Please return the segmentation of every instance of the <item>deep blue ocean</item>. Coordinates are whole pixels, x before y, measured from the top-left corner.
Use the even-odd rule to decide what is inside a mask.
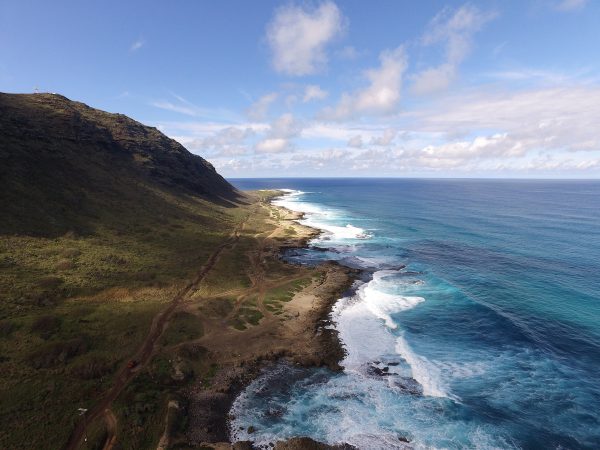
[[[288,253],[288,259],[305,265],[329,258],[365,270],[364,279],[356,283],[354,291],[335,305],[331,318],[347,351],[342,374],[281,364],[265,372],[239,396],[233,406],[232,437],[266,446],[272,441],[293,436],[308,436],[327,443],[347,442],[363,449],[446,448],[600,449],[600,181],[367,179],[233,179],[233,184],[244,190],[276,188],[290,190],[274,203],[306,213],[303,223],[324,230],[309,249]]]

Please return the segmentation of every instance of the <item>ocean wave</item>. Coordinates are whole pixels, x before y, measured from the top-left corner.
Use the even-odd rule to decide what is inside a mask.
[[[332,224],[330,221],[335,221],[339,214],[334,211],[309,202],[299,201],[299,198],[307,192],[289,189],[279,189],[286,193],[273,201],[274,205],[283,207],[293,211],[302,213],[306,216],[298,222],[310,227],[322,230],[325,234],[320,240],[368,239],[373,236],[364,229],[351,224],[341,225]]]
[[[455,396],[450,394],[447,388],[444,384],[442,380],[441,372],[438,366],[424,357],[416,354],[403,336],[399,336],[396,340],[396,352],[407,362],[411,369],[413,379],[417,381],[422,387],[424,395],[434,397],[443,397],[455,400],[460,400]]]
[[[342,226],[331,225],[314,219],[310,217],[301,222],[305,225],[325,231],[325,240],[362,239],[367,239],[373,237],[363,229],[349,224]]]
[[[359,288],[358,294],[363,300],[369,311],[380,319],[383,319],[387,327],[391,329],[395,329],[399,326],[393,319],[391,315],[414,307],[420,303],[425,301],[424,297],[410,296],[404,296],[385,293],[379,290],[369,282]]]
[[[375,359],[380,359],[388,354],[393,354],[395,342],[392,334],[382,325],[380,320],[369,311],[365,303],[356,296],[344,298],[338,301],[334,307],[332,314],[332,320],[338,332],[339,337],[346,351],[346,355],[341,363],[346,373],[351,372],[362,373],[366,365]]]
[[[426,358],[415,353],[404,337],[389,332],[398,329],[398,325],[394,320],[393,315],[413,308],[426,300],[422,297],[400,295],[394,292],[402,282],[397,277],[403,274],[402,270],[383,269],[374,272],[371,280],[357,287],[354,297],[339,300],[334,309],[332,316],[340,338],[346,349],[346,356],[342,364],[347,372],[362,373],[367,365],[375,359],[391,354],[398,354],[408,365],[412,377],[422,388],[422,395],[460,400],[452,394],[442,380],[442,372],[437,365]],[[329,223],[336,220],[336,212],[308,202],[301,201],[303,192],[290,190],[274,203],[292,210],[304,213],[305,217],[300,222],[306,225],[323,230],[325,234],[316,243],[332,240],[364,239],[371,237],[364,229],[348,224],[344,226]],[[378,261],[369,261],[365,259],[360,266],[365,264],[376,269]],[[383,320],[385,328],[378,321]]]
[[[354,297],[340,300],[334,309],[334,318],[340,337],[346,349],[347,354],[343,364],[346,370],[359,371],[372,361],[393,352],[400,356],[408,365],[412,378],[421,385],[423,396],[442,397],[458,401],[458,397],[450,393],[448,388],[443,381],[442,372],[437,364],[415,353],[402,334],[398,336],[389,331],[398,329],[398,324],[393,320],[393,315],[413,308],[426,300],[422,297],[397,295],[386,292],[398,286],[399,280],[397,275],[403,274],[401,270],[381,270],[374,273],[370,281],[359,286]],[[377,323],[374,319],[383,320],[385,327]]]
[[[390,270],[381,270],[374,273],[371,281],[363,285],[358,289],[357,294],[367,307],[370,312],[384,321],[387,327],[395,330],[398,326],[394,321],[391,315],[414,307],[420,303],[425,301],[424,297],[412,296],[405,296],[387,293],[384,290],[388,284],[385,280],[388,276],[401,273],[400,271]]]

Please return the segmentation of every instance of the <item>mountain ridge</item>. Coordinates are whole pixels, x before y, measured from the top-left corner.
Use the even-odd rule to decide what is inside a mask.
[[[196,196],[223,206],[233,206],[245,197],[223,178],[207,160],[191,153],[176,141],[167,137],[155,128],[144,125],[122,114],[105,112],[57,94],[0,94],[0,202],[7,218],[0,226],[0,233],[22,233],[36,235],[56,235],[70,231],[91,233],[99,217],[98,211],[110,212],[118,205],[121,209],[128,204],[135,208],[146,195],[161,197],[166,194],[181,197]]]

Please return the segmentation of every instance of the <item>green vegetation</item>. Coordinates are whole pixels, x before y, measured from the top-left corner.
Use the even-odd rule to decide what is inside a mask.
[[[155,316],[169,303],[240,220],[240,213],[233,203],[245,200],[204,161],[165,136],[122,115],[102,112],[55,95],[0,95],[0,204],[3,210],[0,225],[0,423],[0,448],[62,448],[70,433],[80,407],[89,408],[110,385],[117,369],[138,350]],[[177,316],[165,335],[165,342],[171,343],[202,334],[189,317]]]
[[[193,340],[200,338],[203,334],[202,322],[200,318],[194,314],[183,311],[179,311],[174,314],[161,338],[163,345],[167,346]]]
[[[303,277],[305,278],[296,279],[290,282],[277,287],[274,287],[265,294],[264,303],[267,310],[276,315],[281,315],[283,312],[283,304],[291,300],[298,291],[310,284],[312,277]]]
[[[150,369],[136,377],[123,393],[114,406],[114,412],[120,418],[118,434],[122,448],[150,448],[157,443],[162,432],[169,393],[173,388],[170,384],[169,370],[171,365],[164,359],[156,359]]]
[[[248,269],[248,258],[244,254],[256,245],[255,241],[245,236],[242,236],[234,249],[230,249],[225,251],[213,269],[208,275],[201,291],[201,295],[210,295],[231,289],[232,286],[241,287],[250,287],[250,282],[247,271]]]
[[[236,298],[230,297],[219,297],[217,298],[213,298],[203,299],[200,304],[198,308],[201,314],[207,317],[215,319],[216,318],[224,318],[228,316],[234,309],[236,301]]]
[[[273,209],[261,207],[276,193],[261,191],[253,198],[242,196],[220,177],[209,164],[150,127],[146,127],[122,115],[101,112],[50,94],[26,96],[0,94],[0,201],[3,219],[0,223],[0,424],[0,449],[62,449],[79,418],[78,408],[92,408],[114,383],[117,371],[130,363],[148,335],[153,321],[189,284],[216,249],[244,222],[237,241],[225,248],[204,280],[184,299],[167,322],[151,361],[135,368],[137,374],[111,406],[118,421],[119,448],[155,448],[164,427],[169,399],[184,402],[180,394],[191,384],[208,388],[220,368],[212,354],[197,342],[207,331],[206,320],[242,331],[260,324],[270,312],[278,313],[297,290],[310,281],[310,271],[292,267],[272,258],[265,257],[262,239],[275,228],[266,222]],[[270,284],[285,276],[286,283],[266,290],[264,301],[259,301],[251,283],[258,264]],[[89,426],[89,448],[102,448],[109,431],[100,419]],[[173,434],[184,432],[185,412],[181,412]]]
[[[258,309],[256,295],[250,298],[245,300],[241,306],[237,309],[236,313],[229,321],[231,326],[241,331],[246,329],[250,326],[256,326],[264,316]]]

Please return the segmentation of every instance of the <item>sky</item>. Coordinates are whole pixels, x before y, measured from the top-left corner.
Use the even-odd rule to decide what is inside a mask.
[[[449,177],[600,178],[600,0],[424,1],[230,1],[52,1],[0,0],[0,92],[55,92],[104,110],[122,113],[159,129],[211,163],[226,177]]]

